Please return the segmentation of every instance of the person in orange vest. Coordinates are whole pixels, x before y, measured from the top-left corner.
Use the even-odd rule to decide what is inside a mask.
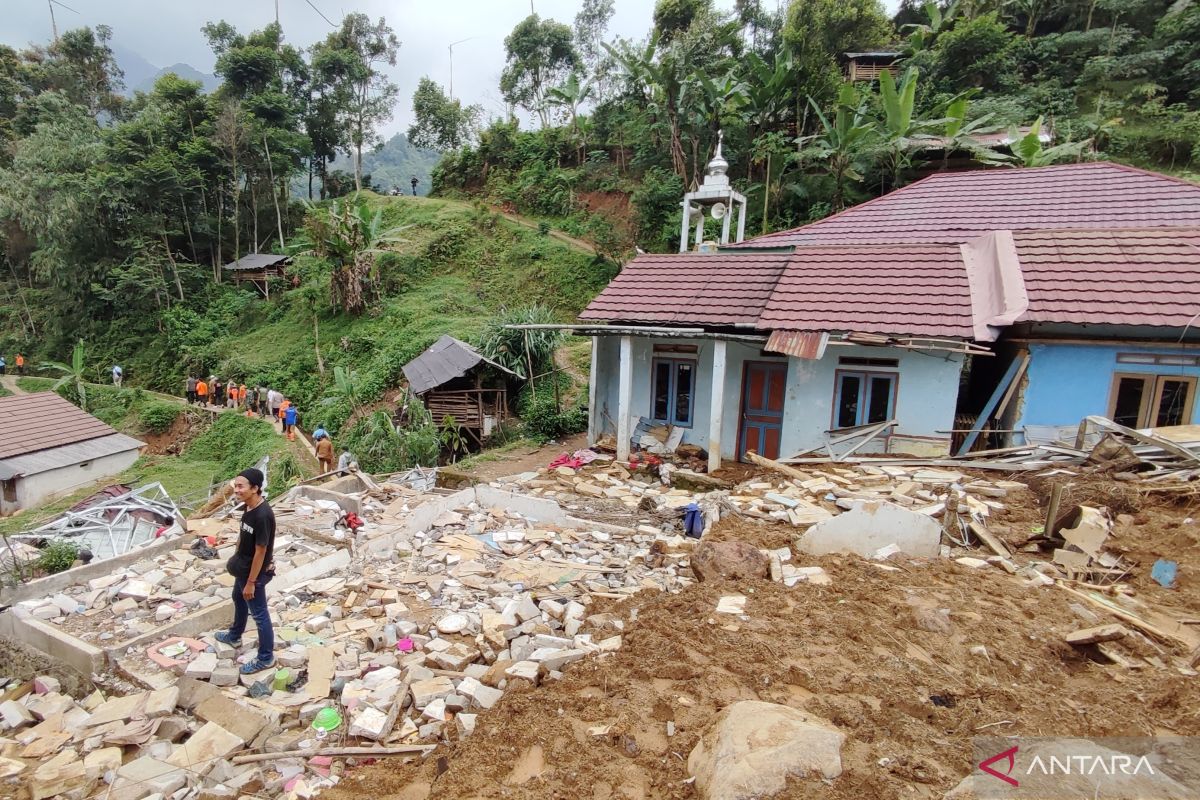
[[[15,359],[15,364],[17,371],[18,375],[24,375],[24,369],[25,361],[24,357],[22,353],[18,352]]]
[[[197,381],[196,389],[197,399],[200,405],[207,407],[208,403],[208,394],[209,388],[207,383],[202,378]]]
[[[278,417],[281,428],[281,433],[286,434],[287,432],[286,419],[286,413],[288,408],[291,404],[289,400],[285,397],[281,401],[278,411]]]

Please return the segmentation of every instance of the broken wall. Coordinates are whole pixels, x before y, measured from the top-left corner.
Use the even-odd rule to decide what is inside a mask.
[[[1200,367],[1174,364],[1147,364],[1117,363],[1118,353],[1160,355],[1169,359],[1192,353],[1166,343],[1158,346],[1137,346],[1112,343],[1085,344],[1050,342],[1030,342],[1029,349],[1031,358],[1021,414],[1013,428],[1018,430],[1029,425],[1060,426],[1077,426],[1080,420],[1088,416],[1108,416],[1115,373],[1175,375],[1200,377]],[[1192,415],[1184,424],[1200,424],[1200,403],[1193,403]],[[1023,443],[1023,437],[1017,434],[1013,443]]]

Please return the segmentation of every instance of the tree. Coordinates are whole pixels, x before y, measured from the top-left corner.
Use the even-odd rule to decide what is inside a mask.
[[[876,129],[868,113],[868,100],[861,95],[854,84],[847,82],[842,85],[832,119],[827,118],[813,98],[808,99],[821,125],[820,133],[801,139],[800,160],[825,167],[834,184],[830,202],[834,214],[844,209],[853,183],[862,182],[864,165]]]
[[[603,37],[616,6],[614,0],[583,0],[581,8],[575,17],[574,38],[576,48],[583,63],[594,73],[598,64],[605,54],[603,47]]]
[[[312,69],[331,101],[334,117],[344,141],[348,143],[354,155],[356,189],[362,189],[362,154],[364,146],[373,146],[381,141],[377,127],[390,119],[399,88],[381,71],[385,65],[395,66],[400,42],[382,17],[374,25],[365,14],[353,13],[345,17],[339,30],[328,35],[325,41],[313,48]]]
[[[378,282],[375,266],[376,255],[384,251],[384,245],[404,241],[399,235],[405,226],[384,227],[382,208],[372,213],[366,202],[348,203],[335,199],[327,210],[310,206],[303,231],[294,249],[297,253],[311,254],[329,261],[332,266],[330,282],[330,299],[339,309],[355,314],[363,312],[376,293]]]
[[[688,30],[696,20],[712,11],[712,0],[657,0],[653,13],[654,31],[662,44],[668,44],[680,34]]]
[[[561,84],[569,74],[577,69],[580,63],[579,55],[574,47],[571,28],[550,19],[542,20],[535,13],[516,25],[505,41],[506,65],[501,75],[500,88],[506,102],[537,114],[543,128],[549,124],[545,100],[549,88]]]
[[[456,99],[450,99],[438,84],[427,77],[422,77],[413,96],[413,108],[415,120],[407,132],[408,140],[413,146],[441,151],[456,150],[474,138],[482,111],[479,105],[464,106]]]
[[[1083,151],[1089,145],[1088,141],[1067,142],[1047,148],[1041,142],[1041,131],[1043,120],[1040,116],[1030,127],[1029,132],[1023,135],[1016,129],[1011,130],[1009,134],[1013,154],[1018,166],[1027,167],[1037,167],[1049,165],[1079,158]]]
[[[918,71],[914,68],[905,71],[898,88],[889,71],[881,72],[879,82],[879,94],[883,117],[877,126],[883,155],[884,175],[889,181],[888,191],[901,186],[903,173],[911,166],[915,153],[929,146],[929,130],[940,121],[917,118],[916,97]]]
[[[69,385],[78,399],[80,408],[87,410],[86,389],[85,347],[83,342],[79,340],[74,346],[70,363],[51,361],[45,362],[40,366],[44,370],[53,370],[59,372],[60,376],[52,386],[52,391]]]
[[[844,52],[869,50],[887,45],[895,35],[880,0],[794,0],[789,6],[783,34],[785,43],[794,59],[800,96],[812,96],[824,105],[835,96],[840,74],[837,58]]]

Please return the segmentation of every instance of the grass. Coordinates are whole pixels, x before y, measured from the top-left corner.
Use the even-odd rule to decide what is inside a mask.
[[[271,423],[255,418],[247,418],[237,414],[221,414],[210,428],[194,440],[181,456],[144,456],[120,474],[96,482],[38,508],[15,516],[0,518],[0,534],[9,534],[28,530],[49,521],[77,503],[105,486],[119,484],[136,487],[155,482],[161,482],[174,501],[186,509],[204,504],[210,486],[232,478],[243,469],[254,464],[265,455],[271,455],[273,461],[292,451],[293,445],[277,433]],[[279,495],[282,487],[271,486],[271,495]]]
[[[57,379],[32,376],[23,376],[16,379],[16,385],[21,389],[27,392],[38,392],[50,390]]]

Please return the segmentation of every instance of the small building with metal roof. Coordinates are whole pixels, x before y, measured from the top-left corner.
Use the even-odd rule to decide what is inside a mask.
[[[0,398],[0,419],[5,435],[0,441],[0,516],[34,507],[52,498],[122,472],[135,462],[144,443],[117,431],[52,391]]]

